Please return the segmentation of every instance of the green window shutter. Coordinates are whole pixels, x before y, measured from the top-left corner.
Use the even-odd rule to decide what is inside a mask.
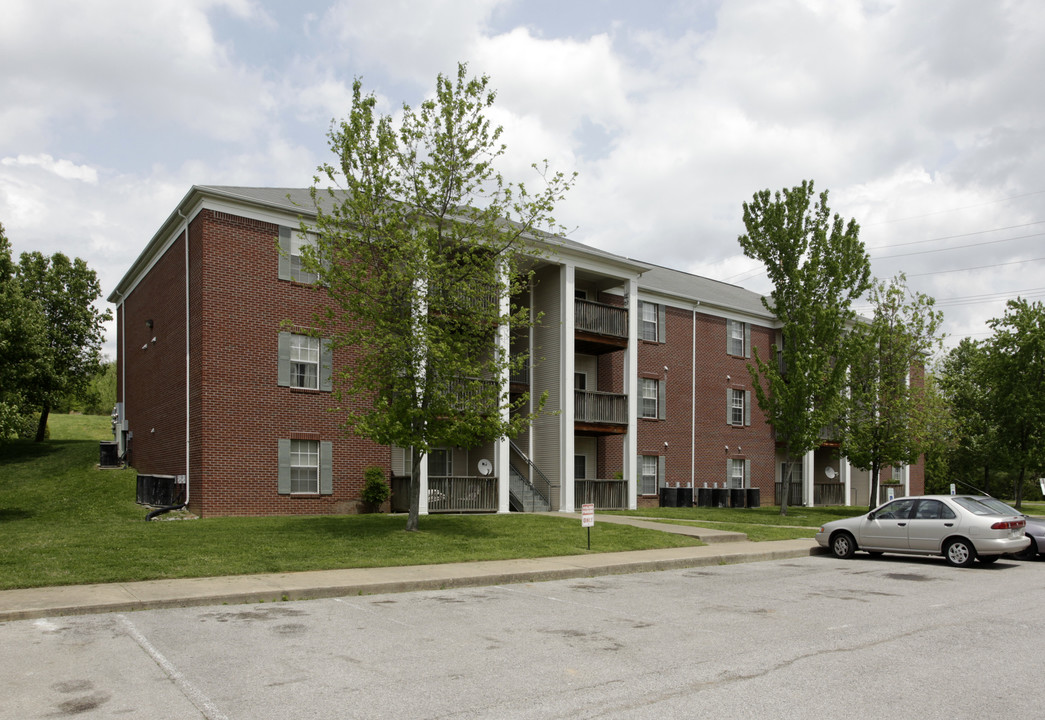
[[[666,483],[666,456],[662,455],[658,457],[657,476],[657,485],[658,489]]]
[[[278,374],[277,385],[282,386],[289,387],[291,374],[290,369],[290,346],[291,334],[288,332],[280,332],[278,335]]]
[[[732,389],[727,387],[726,392],[726,421],[728,425],[732,425]]]
[[[328,441],[321,441],[319,444],[320,456],[319,481],[320,489],[320,494],[329,495],[333,493],[332,478],[332,442]]]
[[[751,406],[752,392],[746,389],[744,399],[744,422],[745,426],[751,426]]]
[[[290,257],[291,239],[292,229],[288,227],[280,226],[278,239],[279,261],[278,278],[282,280],[292,280]]]
[[[290,439],[278,439],[278,494],[291,494],[290,450],[291,444]]]
[[[657,382],[658,390],[658,419],[662,420],[666,419],[666,380],[661,380]]]
[[[323,391],[332,391],[332,349],[329,339],[320,339],[321,348],[320,355],[320,374],[319,389]]]
[[[733,325],[734,321],[726,319],[726,354],[728,355],[732,354],[732,345]]]
[[[658,304],[658,327],[657,325],[658,333],[658,342],[662,343],[666,342],[666,306],[663,304]]]
[[[744,483],[745,487],[750,488],[751,486],[750,478],[751,472],[751,461],[746,459],[744,462]]]
[[[744,323],[744,337],[745,357],[750,359],[751,355],[751,327],[750,323]]]
[[[727,458],[726,461],[726,478],[725,483],[722,485],[727,488],[731,486],[732,476],[732,460]]]

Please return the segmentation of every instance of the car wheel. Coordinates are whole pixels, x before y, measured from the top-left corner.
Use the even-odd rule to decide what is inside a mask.
[[[1025,549],[1013,554],[1013,557],[1020,560],[1033,560],[1038,556],[1036,540],[1031,537],[1031,542]]]
[[[985,564],[992,564],[1000,559],[1001,555],[992,555],[988,556],[978,556],[977,559],[980,563]]]
[[[856,548],[855,539],[849,534],[845,532],[839,532],[831,539],[831,548],[833,553],[837,558],[844,559],[851,558],[854,553]]]
[[[976,555],[973,547],[969,541],[962,539],[956,539],[949,542],[945,549],[944,554],[948,562],[955,567],[967,567],[971,565],[975,559]]]

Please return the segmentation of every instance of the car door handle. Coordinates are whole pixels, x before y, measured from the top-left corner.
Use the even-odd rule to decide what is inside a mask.
[[[954,523],[952,523],[948,522],[950,523],[944,523],[945,527],[953,527]]]
[[[902,523],[898,523],[899,528],[900,527],[902,527],[906,526],[907,523],[901,522]]]

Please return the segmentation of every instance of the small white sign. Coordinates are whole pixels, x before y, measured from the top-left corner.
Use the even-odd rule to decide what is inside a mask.
[[[581,515],[582,521],[582,527],[594,527],[595,507],[593,503],[587,503],[582,505],[582,511]]]
[[[951,485],[950,483],[950,495],[954,496],[955,494],[956,496],[956,486],[953,482]]]
[[[1039,482],[1043,495],[1045,495],[1045,478],[1039,478]]]

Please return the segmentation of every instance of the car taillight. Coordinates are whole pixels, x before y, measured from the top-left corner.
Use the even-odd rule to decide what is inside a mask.
[[[1018,529],[1026,526],[1025,520],[1009,520],[1007,521],[998,521],[991,526],[991,529],[1001,530],[1002,529]]]

